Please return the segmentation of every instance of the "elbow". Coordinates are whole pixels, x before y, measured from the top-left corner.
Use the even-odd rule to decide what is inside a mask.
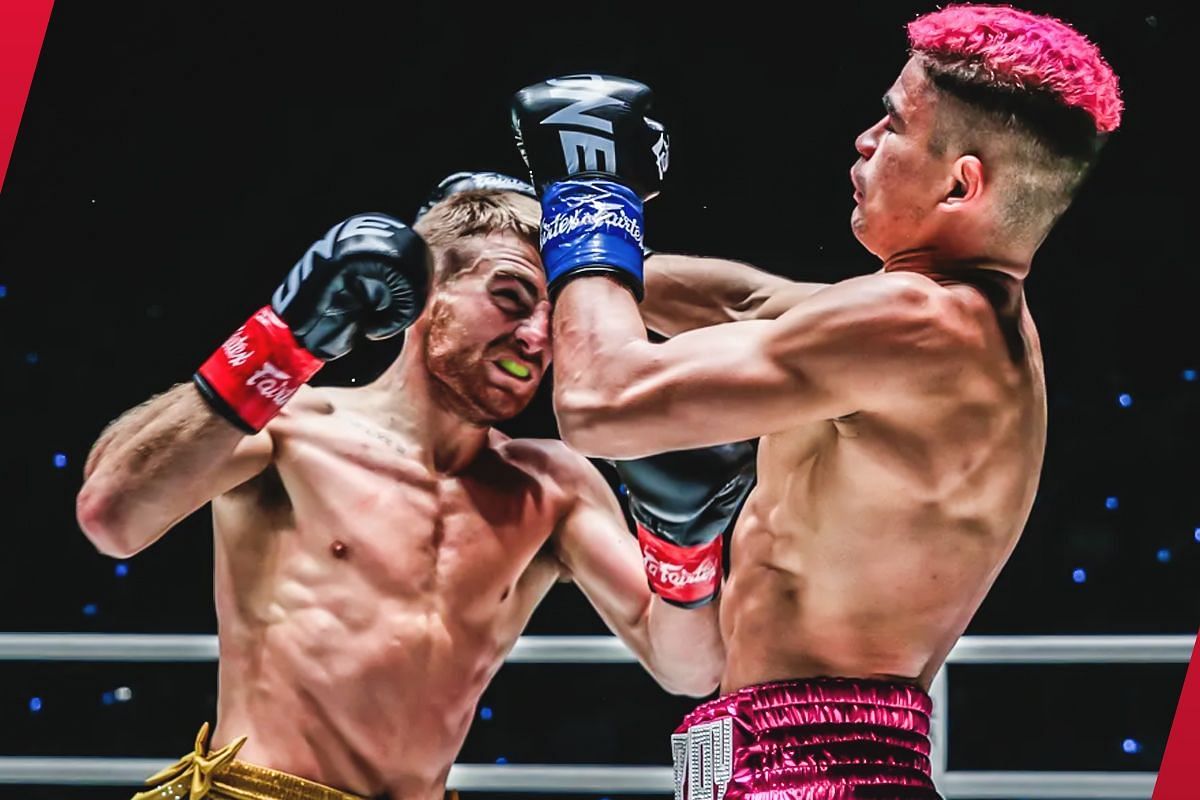
[[[621,458],[627,456],[622,445],[625,423],[615,393],[591,388],[563,388],[555,390],[554,407],[560,436],[567,445],[582,455],[598,458]]]
[[[660,392],[658,385],[662,382],[653,379],[661,371],[652,358],[653,346],[640,339],[613,351],[597,354],[587,362],[566,368],[562,365],[556,374],[553,400],[560,436],[566,444],[579,453],[594,458],[621,459],[640,457],[652,452],[645,449],[648,436],[647,415],[655,412],[660,404],[652,396]]]
[[[76,499],[76,519],[82,531],[101,554],[114,558],[129,558],[145,547],[145,537],[138,537],[119,512],[119,503],[114,494],[98,486],[94,480],[89,480],[81,489]]]
[[[664,690],[673,695],[699,698],[711,695],[719,688],[721,673],[720,663],[715,660],[711,663],[692,663],[684,665],[676,665],[676,669],[671,673],[661,672],[657,675],[658,681]]]
[[[719,674],[715,673],[709,677],[697,676],[681,681],[667,691],[677,696],[683,696],[697,698],[707,697],[715,693],[719,687],[720,679]]]

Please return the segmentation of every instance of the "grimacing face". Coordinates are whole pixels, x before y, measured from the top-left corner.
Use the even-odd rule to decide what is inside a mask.
[[[440,388],[441,399],[456,413],[473,424],[490,425],[514,417],[532,401],[550,360],[550,309],[545,280],[536,249],[513,234],[495,233],[481,238],[481,245],[468,264],[436,288],[431,295],[425,346],[426,368]]]
[[[885,115],[856,138],[855,147],[860,157],[850,171],[855,203],[851,218],[852,231],[865,248],[881,259],[886,260],[898,253],[927,245],[936,238],[938,220],[935,209],[953,187],[950,153],[936,157],[928,146],[934,130],[938,96],[916,57],[909,60],[883,99]]]

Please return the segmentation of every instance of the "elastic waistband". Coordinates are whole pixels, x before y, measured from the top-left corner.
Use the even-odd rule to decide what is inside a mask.
[[[229,765],[229,769],[215,778],[213,783],[223,785],[260,798],[274,800],[367,800],[360,796],[347,793],[291,775],[244,762],[234,761]]]
[[[348,793],[279,771],[234,760],[247,738],[242,737],[215,751],[209,751],[207,745],[209,726],[205,722],[197,735],[193,751],[145,781],[152,789],[136,794],[132,800],[163,800],[167,798],[189,798],[193,800],[208,797],[220,800],[368,800],[361,796]]]
[[[799,725],[857,724],[897,727],[923,736],[928,734],[932,700],[926,692],[916,685],[874,680],[841,678],[809,678],[751,685],[704,703],[684,718],[680,730],[721,717],[735,717],[747,724],[750,729],[760,731]]]

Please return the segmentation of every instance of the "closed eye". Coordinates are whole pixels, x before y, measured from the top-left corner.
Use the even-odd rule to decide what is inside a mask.
[[[497,298],[497,305],[502,309],[510,313],[524,313],[529,309],[517,290],[507,289],[499,289],[492,292],[493,297]]]

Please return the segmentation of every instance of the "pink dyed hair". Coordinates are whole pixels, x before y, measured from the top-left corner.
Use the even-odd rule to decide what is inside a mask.
[[[1109,133],[1119,127],[1123,106],[1117,77],[1096,46],[1076,30],[1058,19],[1018,10],[1008,6],[958,4],[920,16],[907,25],[910,48],[915,53],[928,56],[939,62],[958,62],[979,67],[983,81],[998,88],[1046,91],[1066,106],[1080,108],[1091,117],[1098,133]]]

